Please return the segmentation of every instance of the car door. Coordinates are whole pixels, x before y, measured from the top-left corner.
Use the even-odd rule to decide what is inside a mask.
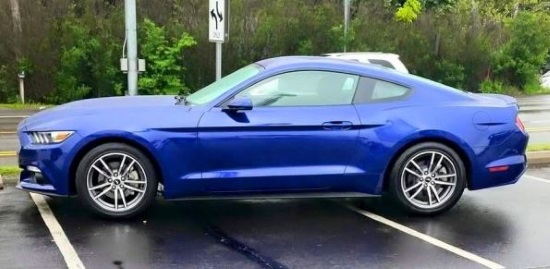
[[[359,117],[352,103],[359,78],[354,75],[323,71],[297,71],[275,75],[241,91],[233,98],[250,98],[253,104],[253,109],[248,111],[223,111],[224,104],[213,108],[204,114],[199,123],[199,148],[202,167],[203,191],[212,192],[260,192],[330,190],[346,188],[347,184],[343,176],[356,147],[359,130]]]
[[[382,186],[381,181],[381,175],[384,173],[389,161],[394,157],[392,148],[406,136],[417,131],[416,127],[410,125],[399,117],[399,112],[398,107],[407,106],[403,101],[407,99],[412,92],[411,88],[393,81],[388,81],[375,78],[365,77],[361,77],[357,87],[354,102],[361,121],[362,128],[360,129],[357,150],[357,154],[351,160],[347,170],[347,178],[356,180],[355,190],[360,192],[369,193],[379,193]]]

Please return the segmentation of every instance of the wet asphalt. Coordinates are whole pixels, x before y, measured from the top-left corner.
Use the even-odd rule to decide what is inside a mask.
[[[485,268],[478,264],[354,212],[341,204],[349,204],[380,215],[425,234],[510,268],[537,268],[550,267],[550,216],[548,209],[550,202],[550,168],[530,169],[527,174],[548,180],[540,181],[526,177],[515,185],[474,192],[467,192],[456,207],[447,213],[436,217],[409,217],[395,210],[382,198],[338,200],[314,199],[167,202],[159,199],[152,209],[140,218],[129,221],[111,221],[100,219],[84,210],[76,199],[48,199],[48,204],[86,268]],[[67,268],[63,259],[29,194],[9,186],[0,193],[0,268]]]

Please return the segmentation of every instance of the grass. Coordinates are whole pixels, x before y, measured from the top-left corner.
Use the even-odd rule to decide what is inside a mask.
[[[550,151],[550,144],[531,144],[527,146],[527,151]]]
[[[539,87],[538,89],[532,90],[527,91],[527,90],[520,91],[519,89],[515,88],[508,88],[501,94],[509,95],[515,97],[525,97],[541,95],[549,95],[550,93],[550,89]]]
[[[11,177],[18,176],[21,170],[19,167],[15,166],[0,166],[0,175],[4,176],[5,177]]]
[[[44,107],[47,108],[53,106],[51,105],[36,103],[29,103],[27,104],[15,103],[13,104],[0,104],[0,108],[4,108],[20,110],[29,109],[33,109],[37,110]]]

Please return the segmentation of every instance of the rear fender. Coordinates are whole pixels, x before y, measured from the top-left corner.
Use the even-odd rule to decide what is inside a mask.
[[[450,133],[439,130],[425,130],[410,135],[398,142],[393,148],[392,158],[384,170],[382,177],[383,181],[379,183],[377,190],[385,190],[388,185],[388,179],[392,168],[394,167],[395,163],[404,151],[413,146],[421,143],[430,142],[434,142],[443,144],[451,148],[459,155],[465,166],[468,186],[470,185],[472,166],[472,161],[475,157],[475,153],[471,146],[465,141]]]

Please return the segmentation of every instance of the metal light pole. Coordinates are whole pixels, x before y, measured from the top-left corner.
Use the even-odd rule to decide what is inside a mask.
[[[350,1],[352,0],[344,0],[344,52],[348,51],[347,50],[348,36],[348,32],[350,16]]]
[[[23,104],[25,103],[25,98],[24,83],[25,73],[26,72],[22,71],[18,74],[19,82],[19,92],[22,105]]]
[[[126,32],[127,46],[128,72],[127,76],[128,80],[128,95],[137,95],[138,69],[137,44],[137,35],[136,4],[136,0],[125,0],[125,16]]]
[[[222,43],[216,43],[216,80],[220,80],[222,76]]]

